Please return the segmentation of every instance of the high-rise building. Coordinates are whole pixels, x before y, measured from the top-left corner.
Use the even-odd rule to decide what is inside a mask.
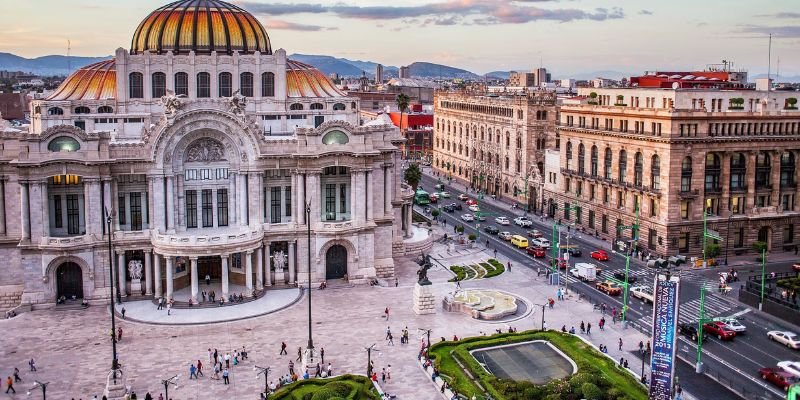
[[[399,78],[403,79],[404,78],[411,78],[410,69],[410,67],[408,66],[401,66],[399,70]]]
[[[717,249],[737,254],[751,252],[755,241],[765,242],[771,251],[791,250],[800,244],[800,190],[797,180],[800,158],[800,113],[796,106],[797,92],[745,90],[634,88],[581,88],[577,98],[563,103],[560,112],[560,146],[559,163],[545,174],[557,174],[556,190],[546,192],[547,212],[557,219],[577,225],[579,229],[616,243],[636,237],[641,251],[664,256],[679,254],[701,256],[706,243],[714,242],[704,234],[704,226],[726,239]],[[637,209],[640,220],[637,234],[617,227],[634,225]],[[573,204],[577,209],[564,209]]]
[[[378,64],[376,65],[375,78],[375,84],[383,84],[384,68],[382,64]]]
[[[508,86],[513,87],[531,87],[536,86],[536,78],[535,73],[531,72],[520,72],[512,71],[509,75],[509,81]]]

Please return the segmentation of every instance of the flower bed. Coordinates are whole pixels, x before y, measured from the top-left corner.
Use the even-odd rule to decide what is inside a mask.
[[[273,394],[268,397],[273,400],[321,400],[336,399],[359,400],[379,400],[380,397],[369,379],[365,376],[349,375],[343,375],[329,379],[315,379],[301,380],[280,388]]]

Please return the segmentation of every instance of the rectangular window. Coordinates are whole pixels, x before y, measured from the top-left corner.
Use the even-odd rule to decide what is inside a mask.
[[[175,73],[175,83],[174,81],[175,89],[175,95],[181,95],[188,96],[188,74],[183,72]]]
[[[690,233],[688,232],[684,232],[686,233],[682,233],[679,237],[679,243],[678,247],[680,252],[687,253],[689,252],[689,247]]]
[[[617,194],[617,207],[620,208],[624,208],[625,206],[625,197],[623,192],[622,191],[618,191]]]
[[[80,220],[79,213],[80,207],[79,200],[79,196],[75,194],[69,194],[66,196],[67,208],[67,224],[68,234],[80,234]]]
[[[185,193],[186,222],[187,228],[197,228],[197,190],[187,190]]]
[[[569,203],[565,202],[564,205],[564,219],[569,221],[571,217],[570,216],[570,207]]]
[[[658,212],[658,201],[655,199],[650,199],[650,216],[653,217],[657,216]]]
[[[281,187],[270,187],[270,223],[281,223]]]
[[[601,220],[601,229],[602,233],[608,233],[608,216],[606,215],[602,215]]]
[[[657,233],[655,229],[649,229],[648,232],[648,248],[652,250],[656,249],[656,243]]]
[[[782,197],[782,210],[785,211],[789,211],[793,210],[794,206],[794,195],[792,194],[783,194]]]
[[[213,227],[214,223],[213,218],[213,197],[212,199],[213,191],[210,189],[203,189],[201,193],[202,195],[202,219],[203,227]]]
[[[680,206],[680,215],[682,219],[688,219],[689,217],[689,202],[687,201],[681,201]]]
[[[141,192],[134,192],[130,194],[130,212],[131,216],[130,221],[132,231],[141,231],[143,228],[142,213],[142,209]]]
[[[582,211],[581,207],[577,207],[575,211],[576,211],[576,223],[578,224],[582,224]]]
[[[253,73],[245,72],[240,74],[240,89],[242,96],[249,97],[253,97]]]
[[[734,246],[735,248],[739,248],[744,247],[744,228],[740,228],[734,231]]]
[[[217,189],[217,212],[218,226],[228,226],[228,196],[227,189]]]
[[[595,186],[594,184],[590,184],[590,200],[594,200],[595,198]]]
[[[347,185],[345,184],[341,184],[340,187],[340,194],[339,192],[340,198],[339,202],[340,204],[340,208],[339,212],[342,213],[347,213],[347,195],[346,197],[347,189]]]
[[[605,187],[603,187],[603,202],[604,204],[608,204],[610,200],[610,193],[609,188]]]
[[[287,217],[291,217],[292,215],[292,201],[291,186],[286,186],[284,190],[285,196],[285,213]]]
[[[197,98],[210,98],[210,74],[205,72],[197,73]]]
[[[325,197],[325,206],[326,220],[336,220],[336,184],[326,184]]]
[[[126,198],[124,194],[120,194],[118,197],[118,216],[119,224],[121,225],[125,225],[127,224],[126,215],[127,215],[126,210]]]
[[[63,217],[62,212],[61,195],[54,195],[54,220],[55,228],[63,228],[63,223],[62,219]]]
[[[736,196],[730,198],[730,202],[729,207],[733,214],[743,214],[745,205],[745,196]]]
[[[784,244],[793,243],[794,241],[794,231],[793,224],[789,224],[785,226],[784,225],[783,234],[783,242]]]
[[[595,213],[593,210],[589,210],[588,213],[588,225],[590,229],[595,229]]]

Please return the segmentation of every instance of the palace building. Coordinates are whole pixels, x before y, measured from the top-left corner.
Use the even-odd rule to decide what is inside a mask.
[[[109,297],[109,265],[114,264],[116,282],[123,295],[172,297],[179,289],[188,294],[179,300],[198,302],[199,284],[208,274],[226,298],[232,291],[260,295],[265,289],[307,283],[309,267],[313,283],[342,278],[355,283],[394,276],[393,254],[403,251],[403,238],[411,236],[410,190],[400,181],[398,145],[403,141],[398,129],[383,119],[359,126],[359,100],[340,91],[319,70],[287,58],[285,49],[273,50],[267,31],[252,15],[237,6],[217,0],[182,0],[163,6],[144,18],[134,33],[129,50],[117,49],[114,58],[78,69],[52,94],[31,104],[31,125],[28,133],[3,129],[0,169],[0,255],[4,260],[0,283],[0,308],[7,309],[18,304],[40,306],[55,304],[58,298],[102,300]],[[113,242],[113,254],[108,253],[108,234]]]

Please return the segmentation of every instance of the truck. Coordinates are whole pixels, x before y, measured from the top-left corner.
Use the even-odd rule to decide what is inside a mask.
[[[589,263],[576,263],[573,273],[574,276],[583,281],[592,282],[596,280],[597,271],[597,267],[593,264]]]
[[[630,293],[632,297],[637,298],[646,303],[653,303],[654,299],[652,288],[645,286],[635,286],[630,288]]]

